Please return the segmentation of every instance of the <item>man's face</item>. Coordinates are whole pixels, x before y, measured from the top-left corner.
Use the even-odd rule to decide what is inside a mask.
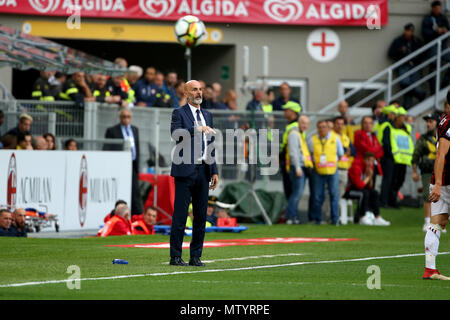
[[[198,81],[192,80],[185,84],[185,91],[184,91],[186,99],[192,104],[196,105],[200,105],[202,102],[202,96],[203,98],[201,85]]]
[[[373,130],[373,122],[372,118],[368,117],[366,117],[363,122],[362,125],[362,129],[367,132],[372,132]]]
[[[295,118],[296,114],[297,115],[293,110],[289,109],[285,109],[284,112],[284,117],[289,121],[290,121]]]
[[[167,74],[166,81],[169,86],[173,87],[176,84],[177,80],[178,82],[177,73],[173,72],[171,72]]]
[[[341,115],[345,115],[347,113],[348,109],[348,103],[344,101],[340,103],[338,107],[338,110]]]
[[[374,159],[375,161],[374,157],[369,157],[367,158],[366,158],[363,160],[366,168],[372,168],[374,164]]]
[[[122,110],[121,114],[120,115],[120,121],[122,125],[127,126],[131,124],[132,116],[130,111],[128,110]]]
[[[29,131],[31,130],[31,126],[32,122],[30,119],[22,118],[19,122],[19,131],[22,132]]]
[[[395,121],[396,117],[397,116],[393,113],[388,113],[387,116],[388,119],[392,121]]]
[[[289,98],[291,93],[291,91],[290,87],[286,84],[282,84],[280,87],[280,93],[281,97],[285,98]]]
[[[48,150],[49,148],[49,146],[47,140],[45,138],[38,136],[40,137],[35,137],[36,141],[36,150]]]
[[[5,229],[9,229],[11,225],[12,221],[12,215],[10,212],[4,211],[1,213],[0,214],[0,227],[2,227]]]
[[[84,79],[84,72],[76,72],[73,76],[74,81],[77,83],[81,83]]]
[[[395,121],[398,126],[403,126],[404,122],[405,124],[406,116],[404,115],[399,115],[397,116]]]
[[[317,127],[319,135],[324,138],[328,135],[329,130],[330,130],[326,121],[318,123]]]
[[[156,222],[157,212],[155,211],[156,210],[148,209],[143,216],[143,221],[144,219],[145,224],[150,225],[154,225]]]
[[[32,145],[32,137],[31,135],[27,135],[23,138],[25,139],[21,141],[19,145],[24,149],[27,149],[31,147]]]
[[[413,38],[414,34],[414,29],[408,29],[410,30],[405,30],[404,33],[404,37],[409,40]]]
[[[111,77],[112,81],[114,85],[114,86],[119,87],[122,81],[122,76],[113,76],[115,77]]]
[[[446,114],[450,113],[450,104],[448,103],[446,103],[444,107],[444,113]]]
[[[376,108],[374,109],[373,114],[377,117],[381,116],[382,108],[386,106],[386,101],[382,100],[378,100],[376,104]]]
[[[437,126],[437,124],[436,120],[432,119],[427,119],[427,130],[430,131],[435,131]]]
[[[220,96],[220,95],[222,91],[222,87],[220,83],[215,82],[215,83],[212,84],[213,89],[216,95],[216,96]]]
[[[22,228],[25,226],[26,220],[26,213],[25,209],[21,208],[14,210],[14,222],[16,226],[17,227]]]
[[[309,118],[305,116],[301,116],[300,118],[299,116],[299,129],[303,132],[305,132],[309,127]]]
[[[214,207],[209,205],[207,208],[207,214],[208,216],[212,216],[214,213]]]
[[[157,74],[156,74],[154,82],[155,84],[158,88],[162,88],[164,83],[164,75],[159,73]]]
[[[345,124],[343,120],[341,119],[337,119],[334,123],[334,130],[337,132],[341,134],[343,130]]]
[[[97,85],[101,90],[102,87],[103,89],[106,84],[107,80],[107,76],[106,75],[102,75],[100,74],[98,75],[97,75],[95,80]]]
[[[72,141],[68,144],[67,149],[67,150],[76,151],[78,150],[77,145],[78,144],[74,141]]]
[[[436,6],[432,7],[432,15],[437,16],[441,14],[441,6],[437,5],[439,6]]]
[[[204,92],[204,98],[205,100],[209,100],[213,99],[214,95],[214,93],[213,88],[209,87],[207,87]]]
[[[255,90],[254,97],[255,100],[257,101],[261,101],[262,95],[262,91],[260,90]]]
[[[150,83],[154,83],[153,82],[155,79],[156,70],[155,69],[151,67],[152,68],[147,68],[145,72],[145,74],[144,76],[146,80]]]

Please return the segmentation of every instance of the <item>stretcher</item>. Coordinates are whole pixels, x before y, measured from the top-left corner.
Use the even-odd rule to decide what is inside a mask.
[[[48,207],[44,205],[39,205],[46,211],[42,211],[35,208],[25,208],[26,214],[26,227],[29,232],[38,232],[42,230],[40,229],[54,227],[56,232],[59,232],[59,223],[57,215],[48,213]]]

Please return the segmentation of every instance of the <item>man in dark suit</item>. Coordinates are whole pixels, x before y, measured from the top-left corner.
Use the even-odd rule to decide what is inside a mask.
[[[172,161],[171,174],[175,179],[175,197],[170,238],[170,265],[183,266],[205,266],[200,259],[202,253],[205,230],[209,188],[213,190],[218,186],[218,173],[215,161],[215,154],[213,144],[215,138],[210,136],[214,134],[212,116],[208,111],[200,108],[202,101],[202,87],[198,81],[192,80],[185,84],[184,94],[188,103],[172,112],[171,128],[171,135],[177,144],[177,148],[173,155]],[[190,246],[190,259],[188,264],[182,260],[182,245],[189,204],[192,200],[194,218],[193,225],[192,240]]]
[[[105,134],[105,138],[112,138],[129,140],[131,144],[132,160],[132,198],[131,209],[132,215],[143,213],[143,207],[139,191],[138,175],[139,171],[139,154],[140,150],[139,143],[139,132],[137,127],[131,125],[132,115],[130,109],[122,109],[120,113],[120,123],[107,129]],[[105,144],[102,150],[119,151],[124,150],[120,144]]]

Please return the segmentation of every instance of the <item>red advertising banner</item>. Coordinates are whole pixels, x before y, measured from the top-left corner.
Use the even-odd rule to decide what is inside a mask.
[[[314,25],[377,26],[387,25],[388,19],[388,0],[350,0],[346,1],[320,0],[0,0],[0,13],[53,16],[66,16],[77,15],[81,17],[102,18],[118,18],[174,21],[185,15],[194,15],[205,22],[232,23],[265,24]]]

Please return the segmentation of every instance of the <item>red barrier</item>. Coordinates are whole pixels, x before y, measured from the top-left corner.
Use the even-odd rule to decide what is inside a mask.
[[[156,183],[157,189],[157,205],[168,214],[172,217],[174,206],[175,189],[174,178],[169,175],[158,175]],[[152,191],[148,194],[147,199],[144,204],[144,209],[150,206],[154,206],[154,196],[155,178],[154,174],[139,173],[139,180],[148,182],[152,184]],[[171,220],[165,215],[158,210],[157,218],[157,222],[162,222],[165,224],[170,224]]]

